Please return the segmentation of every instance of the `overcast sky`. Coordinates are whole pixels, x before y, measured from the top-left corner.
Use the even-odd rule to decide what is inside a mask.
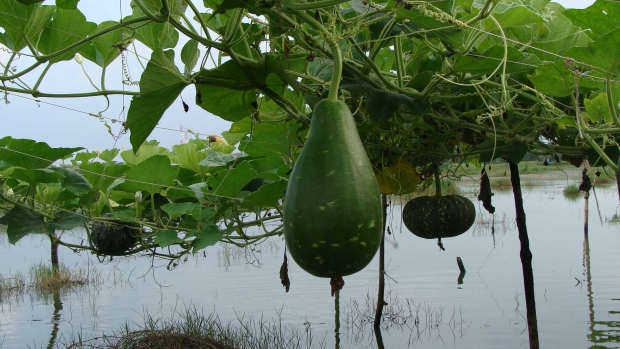
[[[32,139],[45,142],[54,147],[70,147],[81,146],[91,150],[101,150],[113,147],[116,141],[108,132],[102,121],[86,114],[91,113],[96,114],[106,108],[107,103],[103,97],[76,99],[67,99],[45,98],[40,101],[53,104],[38,103],[30,96],[10,94],[8,98],[10,104],[0,103],[0,138],[7,136]],[[181,127],[206,135],[218,134],[229,129],[229,123],[210,114],[195,104],[195,88],[190,84],[181,95],[190,107],[189,113],[184,113],[180,98],[164,115],[158,126],[148,139],[158,139],[166,148],[179,143],[185,138],[185,134],[179,131]],[[43,92],[54,93],[95,91],[77,63],[73,60],[54,64],[38,89]],[[108,0],[82,1],[78,6],[88,20],[98,23],[107,20],[118,20],[122,16],[130,14],[129,0],[112,1]],[[122,67],[120,57],[108,67],[105,86],[109,89],[122,89]],[[110,97],[111,106],[102,115],[108,119],[123,119],[123,106],[129,107],[130,97]],[[138,82],[142,68],[131,53],[128,60],[129,71],[133,80]],[[595,0],[560,0],[559,3],[568,8],[584,8],[592,4]],[[97,85],[100,80],[99,71],[93,63],[83,61],[91,78]],[[117,149],[123,146],[127,149],[131,148],[128,134],[121,136],[116,145]],[[25,57],[15,63],[20,69],[32,64]],[[148,49],[138,43],[138,53],[148,58],[150,54]],[[6,62],[9,54],[0,50],[0,62]],[[120,124],[111,124],[114,134],[120,130]],[[36,73],[32,71],[29,75],[36,79]],[[34,81],[29,79],[30,86],[34,85]],[[125,85],[126,89],[137,89]],[[55,2],[47,0],[46,4]],[[36,71],[42,71],[42,67]]]

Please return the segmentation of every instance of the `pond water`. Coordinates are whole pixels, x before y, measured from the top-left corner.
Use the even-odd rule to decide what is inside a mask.
[[[279,280],[279,271],[284,251],[284,240],[277,238],[256,247],[254,251],[215,246],[181,264],[173,271],[166,270],[164,262],[141,258],[118,258],[102,263],[88,253],[77,254],[60,247],[62,262],[71,267],[78,265],[100,275],[100,282],[65,290],[55,295],[29,290],[0,297],[0,342],[2,348],[63,347],[79,334],[85,339],[120,330],[125,324],[134,329],[143,324],[145,312],[154,317],[169,318],[192,305],[206,314],[216,312],[223,321],[236,321],[240,318],[274,319],[293,329],[312,334],[312,341],[302,347],[334,347],[334,299],[330,294],[329,280],[313,277],[303,271],[289,257],[290,292],[286,293]],[[440,252],[435,241],[416,238],[400,223],[400,203],[392,202],[388,222],[391,232],[386,243],[387,300],[382,335],[385,348],[528,348],[522,274],[512,192],[496,192],[492,202],[496,208],[494,234],[491,234],[491,216],[477,203],[474,190],[464,194],[476,202],[479,219],[471,230],[459,237],[443,240],[446,251]],[[620,227],[614,218],[618,203],[616,187],[599,187],[590,200],[589,255],[584,254],[584,200],[566,200],[562,191],[567,182],[550,182],[544,186],[522,188],[533,260],[539,332],[541,348],[587,348],[598,344],[602,348],[620,348]],[[377,289],[378,262],[376,258],[364,271],[344,278],[346,283],[340,294],[340,348],[376,348],[371,321]],[[27,237],[14,246],[7,243],[5,234],[0,234],[0,272],[4,276],[20,271],[27,274],[29,265],[49,259],[48,241],[39,236]],[[463,284],[458,285],[457,256],[462,258],[467,271]]]

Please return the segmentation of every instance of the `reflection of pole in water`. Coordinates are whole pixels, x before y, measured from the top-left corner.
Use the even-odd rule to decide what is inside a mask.
[[[63,308],[62,303],[60,296],[60,289],[56,288],[53,294],[53,298],[54,312],[52,318],[52,324],[53,326],[47,348],[50,349],[54,348],[57,336],[59,329],[60,312]]]
[[[377,346],[378,349],[385,349],[382,338],[382,335],[380,327],[378,327],[374,329]]]
[[[340,315],[339,294],[340,290],[336,290],[335,293],[335,349],[340,349]]]
[[[589,240],[588,235],[587,228],[584,232],[583,253],[583,260],[585,269],[586,277],[587,294],[589,306],[590,331],[593,333],[594,327],[594,315],[593,298],[591,277],[590,268]],[[592,338],[594,339],[594,334]]]

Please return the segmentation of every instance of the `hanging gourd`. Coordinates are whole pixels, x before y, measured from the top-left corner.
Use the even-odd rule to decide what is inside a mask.
[[[91,240],[98,253],[103,255],[116,256],[123,255],[137,243],[138,237],[144,233],[139,224],[120,221],[108,221],[106,222],[95,222],[91,231]]]
[[[406,227],[416,236],[427,239],[438,239],[438,244],[443,251],[443,246],[441,242],[441,238],[455,237],[464,233],[473,225],[476,215],[474,204],[468,199],[459,195],[451,195],[441,196],[441,192],[438,169],[435,170],[436,196],[420,196],[409,201],[405,206],[403,210],[403,221]]]
[[[365,150],[360,140],[354,120],[345,102],[325,99],[319,102],[314,109],[308,138],[290,176],[284,201],[284,235],[289,252],[300,267],[313,275],[321,277],[340,277],[360,271],[371,261],[379,247],[383,225],[379,188]]]

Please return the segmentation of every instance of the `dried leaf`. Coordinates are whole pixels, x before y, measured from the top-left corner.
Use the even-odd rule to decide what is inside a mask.
[[[286,253],[285,249],[283,263],[280,269],[280,279],[282,284],[285,288],[287,293],[288,291],[289,293],[290,285],[290,280],[288,276],[288,265]]]

